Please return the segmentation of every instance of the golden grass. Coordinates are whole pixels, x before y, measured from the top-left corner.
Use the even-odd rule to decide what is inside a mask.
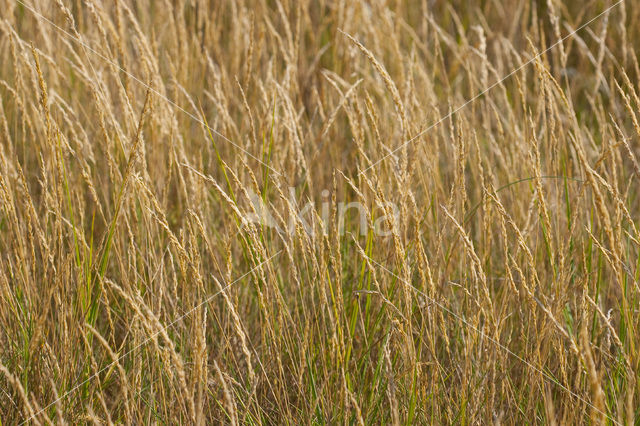
[[[156,423],[177,424],[501,424],[634,424],[639,418],[640,279],[640,141],[638,48],[640,10],[628,1],[337,1],[0,0],[0,424]],[[273,224],[249,221],[267,212]]]

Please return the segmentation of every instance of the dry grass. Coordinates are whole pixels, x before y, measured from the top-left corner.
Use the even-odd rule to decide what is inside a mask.
[[[310,1],[0,0],[0,424],[100,423],[359,424],[464,423],[634,424],[639,418],[640,280],[640,141],[638,49],[640,10],[630,2],[598,1]],[[278,229],[246,220],[267,210]],[[358,211],[343,206],[359,202],[366,226],[361,230]],[[290,221],[310,201],[302,220]]]

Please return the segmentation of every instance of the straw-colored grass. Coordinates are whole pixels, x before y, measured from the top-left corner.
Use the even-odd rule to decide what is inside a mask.
[[[556,1],[146,0],[0,0],[0,424],[453,424],[634,424],[640,420],[640,133],[639,9],[629,0]]]

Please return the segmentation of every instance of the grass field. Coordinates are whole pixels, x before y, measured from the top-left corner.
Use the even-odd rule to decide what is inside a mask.
[[[640,64],[640,9],[630,0],[441,0],[0,0],[0,424],[637,424],[640,420]]]

